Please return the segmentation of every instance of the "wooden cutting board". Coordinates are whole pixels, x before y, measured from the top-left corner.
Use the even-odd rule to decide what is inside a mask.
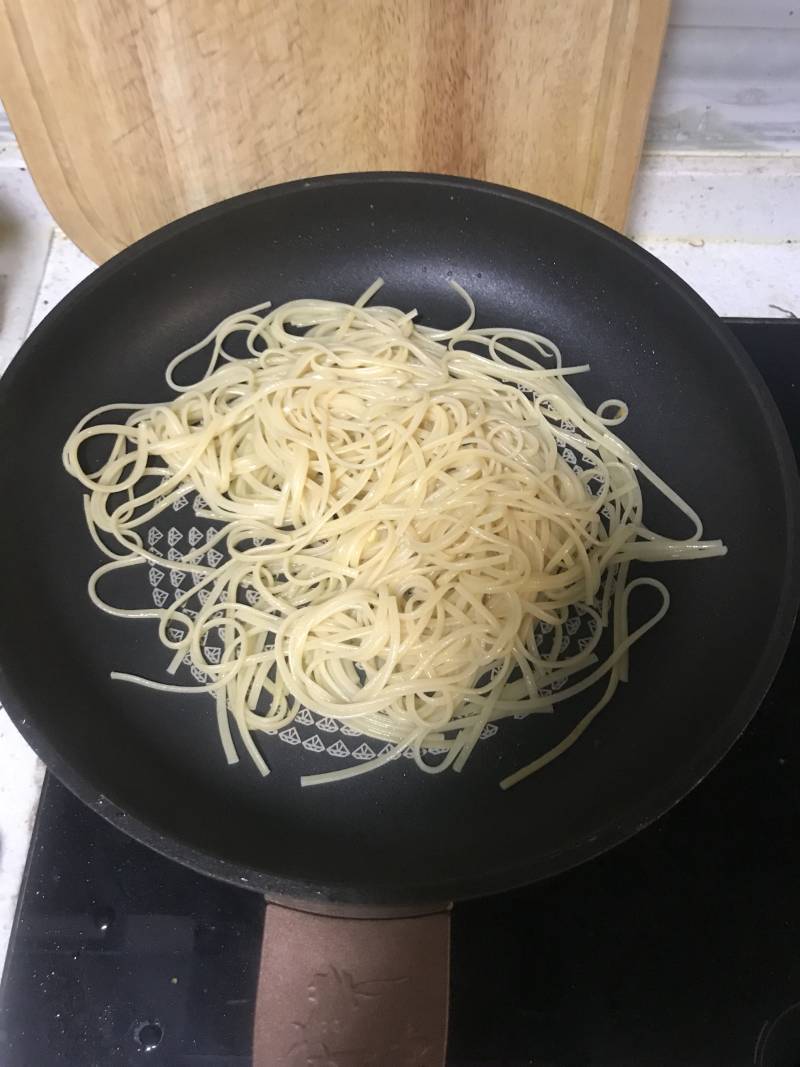
[[[67,235],[98,262],[169,220],[224,197],[291,178],[351,170],[400,169],[458,173],[531,190],[577,208],[621,229],[638,162],[668,11],[668,0],[63,0],[0,0],[0,93],[40,194]]]

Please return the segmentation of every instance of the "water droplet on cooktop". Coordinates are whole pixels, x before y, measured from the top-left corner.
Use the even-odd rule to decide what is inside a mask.
[[[92,912],[92,917],[95,927],[102,933],[106,933],[114,922],[116,917],[114,910],[109,907],[98,907]]]
[[[151,1020],[145,1020],[137,1024],[134,1030],[134,1040],[139,1047],[145,1052],[152,1052],[158,1047],[162,1040],[164,1033],[162,1025],[159,1022]]]

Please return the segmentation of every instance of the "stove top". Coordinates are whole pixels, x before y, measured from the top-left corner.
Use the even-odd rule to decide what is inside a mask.
[[[800,721],[797,679],[800,645],[798,628],[780,673],[753,725],[721,764],[694,792],[658,823],[604,857],[530,889],[456,906],[453,916],[453,967],[448,1067],[798,1067],[800,1061]],[[0,1063],[5,1067],[147,1065],[173,1067],[243,1067],[249,1063],[253,1008],[264,903],[256,894],[210,880],[163,858],[109,826],[48,775],[45,781],[0,996]],[[732,321],[731,326],[750,352],[772,390],[800,452],[800,321]]]

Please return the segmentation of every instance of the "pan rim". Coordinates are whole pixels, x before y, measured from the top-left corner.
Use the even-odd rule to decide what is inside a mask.
[[[562,217],[630,255],[673,292],[704,322],[738,370],[750,392],[766,430],[782,484],[788,546],[777,609],[757,665],[734,706],[706,742],[621,819],[606,824],[590,838],[574,842],[531,859],[523,855],[511,865],[466,879],[460,875],[430,883],[403,884],[325,883],[277,876],[263,870],[245,867],[188,844],[125,812],[74,768],[35,727],[0,663],[0,698],[18,730],[58,779],[87,805],[135,839],[204,874],[273,895],[314,904],[376,905],[388,908],[439,904],[517,888],[578,865],[626,840],[667,812],[708,774],[728,752],[755,715],[780,666],[792,633],[800,592],[798,521],[800,510],[800,479],[790,439],[772,395],[743,346],[702,298],[661,261],[623,235],[581,213],[541,197],[501,185],[455,176],[413,172],[377,171],[327,175],[278,184],[230,198],[192,212],[147,235],[102,264],[64,298],[29,335],[0,380],[0,407],[8,401],[22,364],[74,306],[120,271],[188,230],[253,203],[290,196],[306,190],[375,183],[448,188],[490,195]]]

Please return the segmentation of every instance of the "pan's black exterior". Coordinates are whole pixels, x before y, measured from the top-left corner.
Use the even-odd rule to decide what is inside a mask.
[[[512,190],[439,176],[377,174],[328,177],[266,189],[205,209],[144,239],[100,268],[55,309],[29,339],[0,384],[0,497],[4,509],[0,529],[0,695],[21,731],[57,775],[86,802],[144,842],[209,874],[300,901],[395,907],[423,905],[508,888],[567,868],[619,842],[665,811],[718,761],[752,717],[784,653],[797,603],[797,471],[778,414],[750,360],[708,307],[670,271],[625,238],[570,210]],[[60,449],[79,415],[103,401],[166,398],[165,360],[234,309],[269,297],[276,303],[305,294],[352,299],[380,273],[386,278],[385,302],[418,307],[425,321],[455,322],[462,309],[446,283],[453,276],[474,295],[482,322],[534,327],[561,344],[567,362],[591,362],[594,373],[580,382],[588,401],[620,396],[631,404],[624,437],[702,513],[709,536],[721,536],[730,548],[727,558],[652,568],[670,585],[670,615],[633,652],[630,681],[586,736],[567,755],[507,794],[496,781],[565,733],[580,707],[504,727],[460,775],[422,776],[406,761],[340,786],[300,791],[298,757],[264,746],[276,771],[264,782],[248,764],[225,766],[208,703],[112,683],[110,669],[158,672],[165,661],[151,623],[113,620],[92,608],[84,586],[98,558],[85,530],[79,489],[61,469]],[[680,536],[685,530],[669,509],[650,509],[651,524]]]

